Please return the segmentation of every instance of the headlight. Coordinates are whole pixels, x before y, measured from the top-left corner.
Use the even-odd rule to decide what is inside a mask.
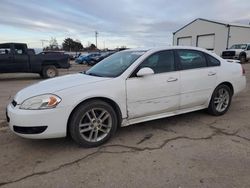
[[[20,109],[33,110],[49,109],[54,108],[61,102],[61,98],[58,97],[58,96],[51,94],[43,94],[45,95],[41,95],[37,96],[27,99],[21,104]]]

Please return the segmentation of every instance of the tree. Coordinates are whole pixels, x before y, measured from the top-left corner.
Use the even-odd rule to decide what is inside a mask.
[[[66,38],[62,44],[62,46],[63,50],[68,51],[79,51],[83,49],[83,46],[79,40],[74,41],[74,40],[70,38]]]
[[[56,38],[53,38],[53,36],[49,42],[49,46],[45,47],[44,50],[59,50],[58,42],[57,42]]]
[[[59,49],[57,40],[55,40],[57,39],[52,37],[50,41],[49,40],[49,45],[50,49],[54,50],[58,50]]]
[[[91,44],[89,47],[90,50],[96,50],[97,49],[95,44]]]
[[[73,39],[69,38],[66,38],[62,44],[62,46],[63,50],[68,51],[72,51],[73,47],[74,47],[74,43]]]

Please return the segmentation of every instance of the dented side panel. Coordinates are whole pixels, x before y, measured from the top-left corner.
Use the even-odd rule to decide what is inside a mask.
[[[156,74],[143,77],[136,77],[127,79],[126,83],[127,91],[127,108],[128,118],[131,119],[160,113],[165,112],[177,110],[179,108],[180,98],[179,94],[180,92],[180,85],[179,72],[179,71],[166,73]]]

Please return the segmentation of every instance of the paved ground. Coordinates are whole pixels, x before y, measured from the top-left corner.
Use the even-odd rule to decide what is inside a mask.
[[[231,108],[225,116],[217,117],[211,116],[201,111],[144,123],[120,129],[112,140],[102,147],[90,149],[79,148],[69,139],[37,140],[29,140],[20,138],[11,133],[7,128],[0,128],[0,187],[107,187],[153,187],[188,188],[200,187],[225,188],[237,187],[246,188],[250,186],[250,84],[248,81],[247,90],[233,100]],[[12,95],[21,88],[27,85],[39,81],[36,76],[21,76],[17,79],[0,77],[1,101],[1,110]],[[244,65],[247,72],[247,77],[250,78],[250,64]],[[1,112],[1,119],[4,114]]]

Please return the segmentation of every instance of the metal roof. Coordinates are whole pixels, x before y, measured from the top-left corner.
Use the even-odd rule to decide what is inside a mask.
[[[236,27],[249,28],[250,30],[250,25],[241,24],[235,23],[225,22],[221,21],[211,20],[200,18],[198,18],[196,19],[182,27],[181,28],[174,32],[172,33],[174,34],[178,32],[186,27],[191,24],[198,20],[199,20],[203,21],[217,24],[224,25],[227,27],[234,26],[232,27]]]

